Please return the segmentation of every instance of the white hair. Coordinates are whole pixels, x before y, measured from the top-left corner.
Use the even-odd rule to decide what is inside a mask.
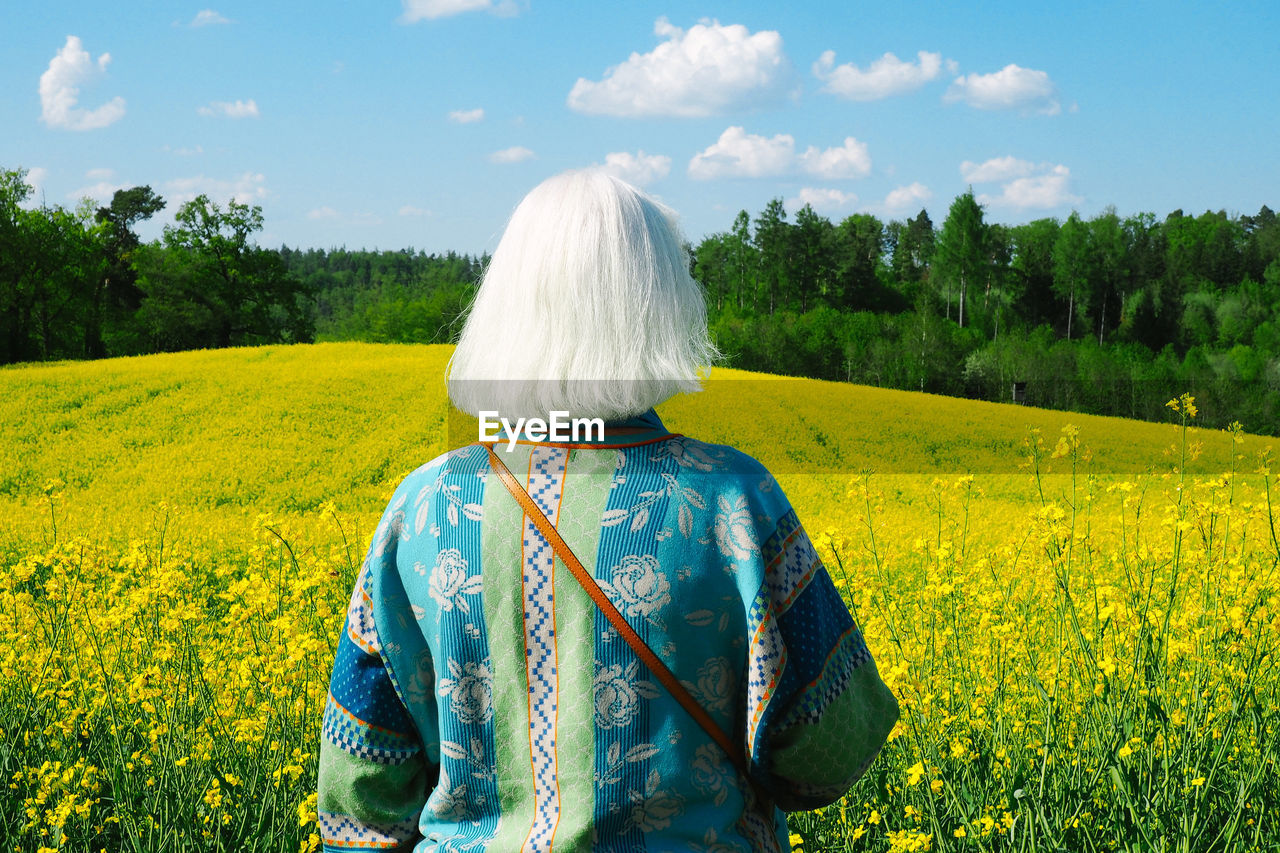
[[[484,274],[448,368],[448,392],[456,407],[475,416],[487,409],[511,417],[546,417],[550,411],[567,411],[571,416],[617,420],[640,414],[677,393],[699,390],[699,374],[718,354],[709,337],[703,291],[690,275],[688,256],[672,211],[631,185],[596,169],[558,174],[534,188],[516,208]]]

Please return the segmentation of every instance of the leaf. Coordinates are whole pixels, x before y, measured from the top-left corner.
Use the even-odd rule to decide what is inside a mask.
[[[480,759],[483,759],[484,753],[483,743],[479,738],[473,737],[471,741],[471,748],[473,755]]]
[[[682,534],[686,539],[691,536],[692,524],[692,512],[687,505],[681,503],[678,513],[678,521],[680,530]]]
[[[468,520],[477,521],[482,521],[483,511],[481,504],[472,503],[468,503],[463,506],[463,513]]]
[[[431,504],[428,502],[421,505],[416,513],[415,522],[415,532],[420,535],[430,519],[430,514]]]
[[[457,760],[466,760],[467,754],[461,745],[450,741],[441,741],[440,746],[441,752],[448,757]]]
[[[728,791],[727,787],[722,787],[717,793],[714,800],[714,804],[717,806],[723,805],[728,795]]]
[[[459,522],[459,516],[457,506],[451,502],[448,504],[447,517],[451,525],[457,526]]]
[[[616,509],[606,511],[602,517],[602,526],[615,526],[624,520],[629,514],[627,510]]]
[[[642,697],[648,699],[653,699],[658,698],[660,692],[655,685],[647,681],[638,681],[634,685],[637,693]]]
[[[630,532],[637,532],[645,526],[649,517],[649,512],[647,507],[642,507],[634,515],[630,528]]]
[[[621,746],[620,742],[613,742],[608,748],[606,756],[606,762],[609,766],[615,764],[619,761],[621,752]]]
[[[627,751],[625,758],[626,762],[631,763],[639,762],[648,759],[659,752],[658,748],[650,744],[639,744]]]
[[[661,779],[656,769],[652,769],[646,779],[645,791],[646,796],[650,796],[656,791]]]
[[[697,627],[702,627],[710,624],[716,615],[711,610],[701,609],[686,614],[685,619],[688,624]]]
[[[462,586],[460,591],[467,594],[481,594],[483,586],[483,575],[476,575],[469,578]]]
[[[686,499],[694,506],[699,509],[705,509],[705,501],[701,495],[694,489],[686,487],[683,491]]]

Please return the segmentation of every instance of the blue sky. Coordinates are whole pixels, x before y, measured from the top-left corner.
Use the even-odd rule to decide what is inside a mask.
[[[1248,213],[1280,203],[1280,3],[957,3],[555,2],[548,0],[374,0],[296,4],[202,0],[213,5],[147,2],[118,5],[56,2],[11,4],[5,9],[0,69],[0,166],[28,168],[42,199],[71,207],[82,194],[106,201],[115,188],[149,183],[171,206],[142,233],[154,237],[179,203],[199,192],[261,204],[266,221],[263,245],[492,251],[512,208],[539,180],[565,169],[602,163],[677,209],[690,239],[729,228],[739,208],[757,213],[770,198],[783,197],[792,213],[806,201],[835,221],[860,210],[902,219],[925,207],[939,225],[952,199],[972,184],[991,220],[1012,223],[1115,206],[1120,213],[1218,210]]]

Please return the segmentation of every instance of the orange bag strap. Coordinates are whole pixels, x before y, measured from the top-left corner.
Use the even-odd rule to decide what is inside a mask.
[[[695,699],[631,626],[607,597],[593,577],[577,558],[551,522],[495,452],[491,444],[482,443],[488,452],[492,469],[545,538],[576,579],[616,630],[655,677],[659,680],[701,727],[724,751],[747,782],[752,782],[743,750],[724,731]]]

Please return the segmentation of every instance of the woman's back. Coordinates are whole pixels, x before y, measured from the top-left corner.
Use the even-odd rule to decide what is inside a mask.
[[[592,444],[524,443],[497,451],[630,624],[726,733],[743,744],[753,779],[743,779],[726,754],[644,667],[490,470],[487,452],[475,445],[450,452],[413,473],[399,486],[380,524],[357,585],[335,665],[322,742],[320,824],[327,848],[376,849],[422,840],[418,850],[665,850],[714,851],[787,849],[786,828],[773,804],[788,810],[822,805],[839,797],[874,757],[897,716],[897,705],[881,682],[859,634],[789,504],[770,474],[743,453],[669,434],[652,411]]]

